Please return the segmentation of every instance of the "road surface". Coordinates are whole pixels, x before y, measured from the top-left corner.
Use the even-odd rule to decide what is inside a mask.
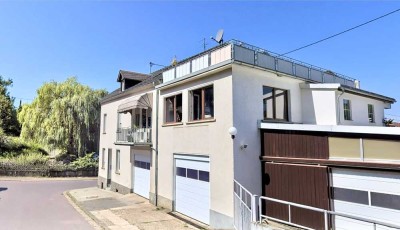
[[[5,181],[0,178],[0,228],[14,230],[55,230],[53,229],[62,230],[94,230],[87,222],[70,204],[63,194],[64,191],[81,188],[96,186],[96,180],[68,180],[12,181]]]

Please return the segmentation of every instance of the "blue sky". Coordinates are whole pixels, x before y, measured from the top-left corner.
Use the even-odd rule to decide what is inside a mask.
[[[216,45],[208,38],[221,28],[225,29],[225,40],[236,39],[279,53],[283,53],[352,27],[396,9],[400,8],[400,2],[385,1],[375,2],[346,1],[328,2],[307,1],[231,2],[140,2],[118,1],[109,2],[91,1],[28,1],[6,2],[0,1],[0,75],[15,80],[11,92],[13,96],[26,102],[35,97],[36,91],[44,82],[52,80],[62,81],[71,76],[76,76],[80,82],[89,85],[93,88],[103,88],[110,91],[118,87],[116,80],[118,70],[123,69],[149,73],[149,61],[167,65],[175,55],[178,60],[202,51],[202,39],[206,38],[209,47]],[[289,55],[293,58],[347,75],[360,80],[362,89],[368,90],[396,98],[399,102],[385,113],[400,116],[400,81],[399,75],[400,59],[400,12],[392,15],[340,36]]]

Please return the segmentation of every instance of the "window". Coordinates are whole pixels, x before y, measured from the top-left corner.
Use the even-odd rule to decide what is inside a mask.
[[[121,113],[117,113],[117,130],[120,130],[121,126]]]
[[[165,123],[170,123],[181,122],[182,120],[182,94],[179,94],[165,99]]]
[[[199,120],[210,119],[214,117],[214,103],[213,86],[208,86],[203,88],[194,90],[190,92],[191,96],[191,120],[194,121]]]
[[[120,169],[120,150],[116,150],[116,171],[114,172],[119,173]]]
[[[381,193],[371,192],[371,205],[374,206],[392,209],[399,210],[400,210],[400,197],[399,195],[385,194]]]
[[[146,128],[148,126],[146,125],[147,119],[147,109],[142,109],[142,128]]]
[[[349,202],[368,205],[369,203],[368,192],[366,191],[356,190],[343,188],[333,187],[333,197],[335,200],[339,200]]]
[[[264,119],[269,120],[279,120],[288,121],[288,109],[287,94],[288,96],[287,90],[278,89],[266,86],[263,86],[263,103]]]
[[[103,114],[103,134],[107,133],[106,132],[106,119],[107,121],[106,117],[107,119],[107,114]]]
[[[105,155],[106,151],[105,153],[105,148],[102,149],[101,162],[101,168],[104,169],[105,167]]]
[[[347,99],[344,99],[343,102],[344,116],[344,120],[352,120],[351,113],[351,101]]]
[[[374,108],[375,107],[371,104],[368,104],[368,114],[369,122],[371,123],[375,123]]]

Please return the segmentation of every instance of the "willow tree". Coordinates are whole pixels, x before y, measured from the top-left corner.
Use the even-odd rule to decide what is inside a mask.
[[[23,105],[21,110],[17,116],[22,126],[21,133],[21,138],[39,143],[53,149],[57,149],[67,153],[82,156],[91,151],[96,151],[98,142],[100,125],[100,99],[107,94],[105,90],[94,90],[77,82],[76,78],[69,78],[64,82],[58,83],[53,81],[46,83],[37,90],[37,95],[31,104],[27,104]]]

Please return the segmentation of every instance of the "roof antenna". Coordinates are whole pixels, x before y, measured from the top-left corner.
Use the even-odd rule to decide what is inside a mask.
[[[154,62],[149,62],[150,70],[150,75],[152,72],[152,67],[154,66],[167,67],[165,66],[160,64],[152,63]]]
[[[210,38],[220,44],[224,43],[223,42],[223,39],[224,31],[225,30],[222,29],[218,30],[218,31],[215,38],[211,36]]]

